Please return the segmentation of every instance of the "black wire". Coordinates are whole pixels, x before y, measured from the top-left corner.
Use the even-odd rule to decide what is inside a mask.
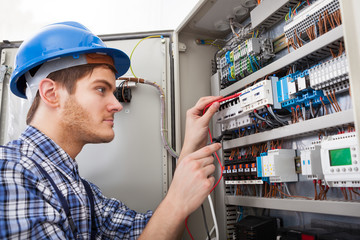
[[[202,203],[201,207],[204,221],[205,227],[207,234],[209,240],[211,239],[210,236],[210,235],[207,223],[206,218],[205,212],[203,204]]]
[[[314,115],[314,117],[317,117],[322,106],[321,104],[318,109],[316,111]]]

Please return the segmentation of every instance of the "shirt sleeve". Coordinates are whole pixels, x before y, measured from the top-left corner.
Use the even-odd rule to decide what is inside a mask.
[[[46,186],[31,172],[15,161],[11,161],[0,159],[0,239],[66,239],[73,234],[67,232],[68,226],[61,212],[61,206],[55,207],[59,204],[53,199],[51,190]]]
[[[101,235],[101,239],[137,239],[140,235],[154,212],[148,211],[144,214],[138,213],[130,209],[121,202],[115,199],[111,198],[107,198],[103,195],[98,187],[90,182],[93,192],[94,190],[95,206],[95,210],[97,217],[96,222],[98,231],[98,235]]]

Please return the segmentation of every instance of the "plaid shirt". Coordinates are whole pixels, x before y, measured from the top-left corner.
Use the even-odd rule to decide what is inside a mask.
[[[50,139],[34,127],[29,126],[19,139],[9,143],[7,147],[16,148],[12,150],[8,148],[0,148],[0,239],[90,239],[91,227],[91,212],[86,192],[83,184],[80,179],[77,163],[63,150]],[[98,187],[90,183],[94,196],[97,232],[96,239],[137,239],[152,215],[151,211],[141,214],[129,209],[122,202],[104,197]],[[46,170],[68,202],[71,214],[78,231],[77,237],[72,233],[65,213],[54,189],[51,184],[28,157],[32,158]]]

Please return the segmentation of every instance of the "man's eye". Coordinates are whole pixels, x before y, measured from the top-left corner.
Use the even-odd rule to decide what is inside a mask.
[[[105,88],[97,88],[97,92],[98,91],[102,93],[103,93],[105,92]]]

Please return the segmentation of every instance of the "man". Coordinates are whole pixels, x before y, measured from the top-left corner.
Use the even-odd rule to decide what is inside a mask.
[[[114,138],[113,123],[115,113],[121,111],[122,107],[113,94],[115,90],[115,78],[125,73],[129,66],[129,59],[124,53],[116,49],[107,48],[101,40],[82,25],[75,22],[66,22],[47,26],[34,36],[22,44],[17,55],[15,68],[10,81],[11,91],[19,97],[27,98],[33,102],[27,117],[28,127],[19,139],[0,149],[0,239],[137,239],[175,239],[181,237],[186,217],[199,207],[207,196],[214,183],[213,173],[215,169],[212,154],[221,148],[219,143],[206,146],[208,122],[219,107],[218,103],[213,104],[202,117],[202,110],[209,104],[220,97],[202,97],[195,106],[187,112],[185,139],[173,180],[167,195],[154,213],[139,214],[129,209],[119,201],[104,197],[98,187],[80,178],[75,158],[85,144],[109,142]]]

